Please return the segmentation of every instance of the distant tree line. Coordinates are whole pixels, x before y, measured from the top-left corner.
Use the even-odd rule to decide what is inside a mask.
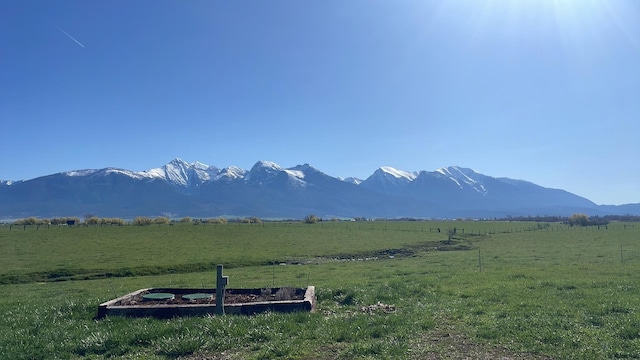
[[[503,221],[520,221],[543,222],[559,222],[569,224],[571,224],[571,218],[577,215],[585,215],[590,222],[588,225],[604,225],[612,221],[635,222],[640,221],[640,216],[627,214],[628,215],[617,215],[595,216],[590,217],[584,214],[574,214],[568,217],[566,216],[508,216],[504,218],[495,218],[492,220]],[[574,217],[574,225],[576,219]]]
[[[48,219],[41,219],[34,217],[27,217],[29,218],[19,219],[12,223],[15,225],[66,225],[70,222],[73,222],[75,224],[80,224],[80,219],[76,217],[64,217]]]
[[[611,215],[603,216],[603,219],[605,219],[609,221],[616,221],[631,222],[635,222],[640,221],[640,215],[632,215],[629,214],[625,215]]]
[[[178,220],[171,220],[167,217],[161,216],[155,218],[145,217],[139,216],[134,219],[132,223],[133,225],[140,226],[157,225],[170,224],[172,225],[177,223],[180,224],[199,224],[203,223],[216,224],[223,224],[227,223],[227,220],[223,218],[199,219],[193,219],[189,217],[184,217]]]
[[[30,217],[17,220],[12,224],[16,225],[78,225],[83,224],[88,226],[91,225],[123,225],[127,223],[124,219],[116,218],[100,218],[93,216],[92,217],[86,218],[83,223],[78,217],[59,217],[48,219],[41,219],[34,217]]]
[[[173,224],[177,223],[182,224],[198,224],[202,223],[213,224],[226,224],[228,219],[222,218],[198,219],[192,219],[188,216],[178,220],[172,220],[165,216],[159,216],[154,218],[142,216],[138,216],[129,222],[121,218],[102,218],[89,214],[84,216],[84,221],[77,217],[58,217],[49,219],[45,218],[30,217],[17,220],[11,223],[13,225],[77,225],[92,226],[115,225],[121,226],[126,225],[132,225],[141,226],[154,225]],[[256,217],[239,219],[238,222],[246,222],[257,223],[262,221]]]
[[[57,225],[114,226],[133,225],[137,226],[187,224],[197,225],[202,224],[219,224],[234,223],[259,224],[264,221],[258,217],[226,218],[193,219],[189,217],[173,220],[166,216],[151,217],[139,216],[129,222],[120,218],[101,218],[92,214],[84,214],[84,221],[77,217],[56,217],[48,219],[44,218],[30,217],[14,221],[12,225]],[[513,221],[547,223],[562,223],[572,226],[589,226],[606,225],[611,221],[640,222],[640,215],[623,215],[589,216],[585,214],[574,214],[570,216],[509,216],[501,218],[483,219],[459,218],[455,221]],[[281,221],[291,222],[299,221],[309,224],[325,221],[312,213],[299,220],[291,219]],[[387,221],[391,219],[370,219],[363,217],[353,217],[350,221]],[[428,221],[428,219],[405,217],[392,219],[396,221]],[[339,221],[336,217],[329,221]]]
[[[85,220],[84,224],[89,225],[116,225],[121,226],[127,223],[125,221],[124,219],[116,218],[101,218],[94,216]],[[79,224],[79,221],[78,223],[75,224]]]

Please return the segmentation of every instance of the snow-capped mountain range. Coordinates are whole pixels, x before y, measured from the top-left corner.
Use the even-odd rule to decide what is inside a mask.
[[[222,169],[197,162],[191,163],[176,159],[161,167],[139,172],[115,168],[75,170],[22,181],[0,181],[0,218],[17,218],[29,216],[74,216],[89,213],[104,217],[123,217],[169,215],[175,217],[255,216],[277,218],[301,218],[309,214],[327,217],[409,217],[426,218],[526,216],[531,215],[569,215],[577,211],[592,215],[640,213],[640,205],[599,206],[588,200],[563,190],[545,188],[526,181],[487,176],[468,168],[449,166],[430,171],[409,172],[386,166],[381,167],[366,179],[331,177],[307,164],[286,169],[273,162],[259,161],[249,171],[233,166]]]

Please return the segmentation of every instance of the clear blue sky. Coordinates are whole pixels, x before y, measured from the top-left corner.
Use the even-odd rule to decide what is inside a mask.
[[[305,162],[332,176],[365,178],[382,165],[409,171],[430,170],[449,165],[467,166],[487,175],[528,180],[547,187],[561,188],[603,204],[640,203],[640,0],[496,0],[204,1],[41,1],[2,0],[0,4],[0,180],[21,180],[75,169],[116,167],[139,171],[162,166],[174,158],[223,167],[234,165],[247,169],[260,160],[269,160],[288,168]]]

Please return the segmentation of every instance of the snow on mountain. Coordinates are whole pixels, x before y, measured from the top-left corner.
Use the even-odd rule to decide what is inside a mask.
[[[357,185],[359,185],[364,181],[361,179],[353,177],[349,177],[345,178],[338,177],[339,180],[349,183]]]
[[[306,186],[309,184],[312,184],[322,186],[334,186],[332,185],[327,185],[327,181],[332,184],[338,183],[342,184],[342,181],[339,179],[328,175],[306,163],[305,164],[285,169],[290,178],[290,182],[295,183],[299,185]]]
[[[303,171],[295,169],[286,169],[271,161],[259,161],[248,171],[235,166],[230,166],[221,170],[216,167],[199,162],[189,163],[181,159],[177,158],[161,167],[139,172],[115,168],[76,170],[63,173],[64,175],[73,177],[90,176],[101,176],[111,174],[121,174],[137,180],[148,179],[161,179],[175,186],[188,188],[209,182],[226,181],[240,181],[244,182],[251,181],[267,181],[283,173],[294,183],[303,185],[305,175]]]
[[[59,213],[72,213],[100,212],[114,216],[135,216],[147,213],[152,214],[171,213],[189,216],[217,216],[222,214],[251,215],[273,217],[293,217],[311,213],[351,216],[390,217],[412,216],[419,217],[486,217],[535,214],[608,213],[633,210],[638,208],[599,208],[588,200],[562,190],[545,188],[526,181],[486,176],[471,169],[455,166],[443,167],[433,171],[408,172],[387,166],[381,167],[365,180],[350,178],[343,179],[332,177],[306,164],[286,169],[271,161],[258,161],[249,171],[233,166],[221,169],[198,162],[188,163],[178,158],[161,167],[139,172],[115,168],[70,171],[25,181],[0,181],[0,189],[0,216],[20,216],[31,213],[41,216],[52,216]]]
[[[154,177],[154,175],[143,172],[136,172],[128,170],[109,167],[111,168],[95,169],[91,169],[77,170],[69,171],[61,173],[62,175],[72,177],[107,176],[105,175],[115,174],[124,175],[136,179],[140,180],[141,179]]]
[[[297,178],[301,180],[304,179],[305,175],[302,171],[296,170],[286,169],[285,172],[291,176]]]
[[[97,174],[101,173],[105,175],[111,174],[115,174],[128,176],[139,180],[147,178],[151,178],[154,177],[147,173],[143,172],[136,172],[128,170],[121,169],[115,168],[109,168],[98,171],[96,174]]]
[[[487,190],[483,184],[481,178],[485,176],[473,170],[468,168],[462,168],[458,166],[450,166],[448,167],[443,167],[435,170],[435,173],[441,174],[457,184],[461,188],[465,187],[462,185],[465,184],[471,187],[480,193],[485,194],[487,193]]]
[[[62,173],[65,175],[73,177],[80,176],[86,176],[91,175],[99,171],[98,169],[85,169],[83,170],[76,170],[64,172]]]
[[[396,178],[401,179],[406,179],[410,181],[412,181],[417,177],[417,173],[413,172],[409,172],[396,169],[392,167],[386,166],[384,166],[379,169],[383,172],[383,173],[388,174]]]
[[[22,183],[23,183],[28,180],[16,180],[18,181],[10,180],[0,180],[0,185],[4,185],[8,186],[15,185]]]
[[[260,181],[271,177],[275,175],[280,172],[284,171],[284,169],[278,165],[272,162],[266,161],[258,161],[249,171],[244,178],[248,181]]]
[[[284,170],[282,167],[275,163],[270,161],[265,161],[261,160],[261,161],[256,162],[250,171],[254,171],[259,172],[259,171],[272,173],[279,172]]]
[[[206,183],[213,184],[219,182],[267,185],[276,182],[297,186],[305,186],[316,181],[316,174],[327,175],[306,164],[287,169],[271,161],[259,161],[248,171],[235,166],[231,166],[221,170],[214,166],[210,166],[197,161],[192,163],[177,158],[162,167],[138,172],[116,168],[73,170],[61,174],[71,177],[93,177],[114,174],[126,176],[136,180],[153,179],[159,179],[179,188],[185,188],[190,192]],[[382,166],[365,180],[355,178],[335,179],[371,190],[388,194],[411,194],[421,188],[419,196],[428,197],[434,194],[444,194],[442,187],[445,183],[431,182],[436,179],[449,181],[453,185],[463,191],[468,188],[477,194],[485,196],[489,193],[489,189],[496,191],[496,183],[510,184],[512,186],[525,186],[529,183],[521,180],[499,179],[486,176],[471,169],[457,166],[442,167],[432,172],[425,171],[417,172],[412,172],[401,170],[388,166]],[[10,185],[17,182],[1,181],[1,185]],[[311,181],[305,178],[312,175]]]
[[[296,177],[300,179],[305,179],[305,182],[308,176],[312,176],[320,174],[321,175],[327,176],[327,175],[306,163],[304,164],[289,168],[286,169],[287,173],[292,176]]]
[[[167,164],[159,168],[155,168],[138,174],[150,175],[149,176],[163,179],[175,185],[186,187],[193,186],[197,186],[205,182],[210,180],[214,177],[219,174],[220,170],[215,167],[206,165],[199,162],[189,164],[181,159],[177,158]]]
[[[205,170],[206,170],[210,168],[210,166],[202,163],[198,161],[195,162],[191,164],[194,168]]]
[[[267,169],[275,171],[282,171],[283,169],[282,167],[275,163],[270,161],[266,161],[262,160],[264,161],[258,161],[254,166],[254,168],[260,168]]]
[[[378,169],[370,176],[358,185],[368,189],[385,193],[396,194],[404,192],[409,184],[413,182],[417,177],[418,173],[403,171],[387,166],[383,166]]]
[[[304,178],[305,176],[303,172],[298,170],[286,169],[273,162],[267,161],[258,161],[246,175],[245,180],[249,182],[258,183],[262,184],[263,183],[272,181],[282,174],[286,174],[288,180],[296,184],[301,185],[305,185]]]
[[[219,180],[232,181],[238,179],[242,179],[246,176],[247,171],[235,166],[231,166],[221,170],[221,171],[211,179],[214,181],[221,181]]]

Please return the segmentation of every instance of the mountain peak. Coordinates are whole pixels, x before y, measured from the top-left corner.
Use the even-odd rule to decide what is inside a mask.
[[[252,168],[251,171],[262,169],[269,169],[277,171],[282,171],[283,169],[282,167],[275,163],[274,162],[261,160],[262,161],[258,161]]]
[[[198,185],[209,180],[220,172],[217,168],[206,165],[199,162],[189,163],[179,158],[175,158],[165,165],[159,168],[155,168],[147,171],[144,173],[154,177],[164,179],[173,184],[183,187],[188,187],[192,185]]]
[[[173,165],[171,166],[176,166],[184,168],[190,168],[203,169],[207,169],[211,166],[205,164],[198,161],[191,163],[185,161],[180,158],[176,158],[172,160],[165,166]]]
[[[378,169],[382,172],[388,174],[398,179],[406,179],[410,181],[414,180],[417,176],[417,174],[413,172],[409,172],[396,169],[392,167],[386,166],[384,166]]]
[[[483,180],[487,177],[469,168],[465,168],[458,166],[449,166],[447,167],[443,167],[436,170],[435,173],[442,175],[449,178],[452,181],[457,184],[457,186],[461,188],[466,185],[485,195],[489,192],[488,191],[483,184]]]
[[[183,164],[188,165],[188,163],[180,158],[175,158],[168,163],[170,164]]]
[[[268,161],[257,161],[251,169],[246,176],[246,180],[257,182],[261,182],[271,178],[275,174],[276,174],[285,170],[275,163]]]
[[[289,169],[289,170],[293,170],[305,172],[314,173],[321,173],[321,171],[320,171],[309,164],[307,163],[306,163],[302,165],[298,165],[294,167]]]

